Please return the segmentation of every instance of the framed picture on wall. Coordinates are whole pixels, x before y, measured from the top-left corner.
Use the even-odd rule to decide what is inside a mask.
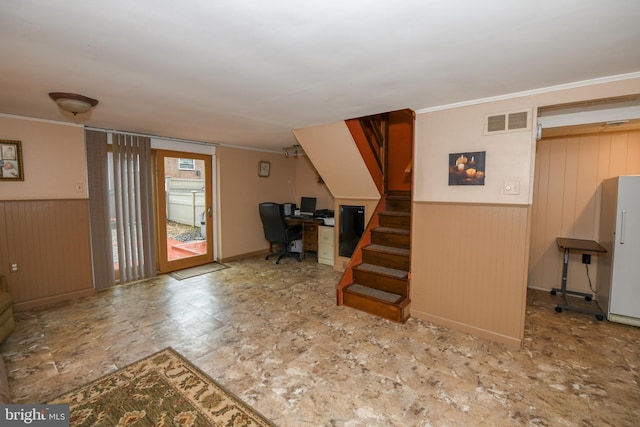
[[[266,161],[261,161],[259,162],[258,175],[261,177],[269,177],[270,173],[270,162]]]
[[[24,179],[23,165],[21,145],[21,141],[4,140],[0,140],[0,180],[5,181],[23,181]]]
[[[485,169],[486,151],[478,152],[456,153],[449,153],[449,185],[484,185],[485,179]]]

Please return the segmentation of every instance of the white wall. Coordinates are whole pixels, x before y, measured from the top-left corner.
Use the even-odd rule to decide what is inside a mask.
[[[415,176],[414,199],[419,201],[516,204],[530,204],[532,160],[535,143],[535,138],[531,130],[518,131],[493,135],[484,135],[484,122],[486,115],[523,109],[521,103],[511,100],[493,104],[482,104],[455,109],[416,114]],[[486,151],[485,185],[449,185],[449,154],[453,153]],[[502,190],[506,181],[519,183],[520,189],[518,195],[505,195]],[[530,124],[533,118],[530,110],[529,115]]]
[[[294,130],[294,134],[312,161],[313,165],[324,179],[326,184],[334,198],[354,199],[379,199],[380,195],[372,178],[344,121],[329,124]]]
[[[535,123],[537,107],[640,93],[640,78],[634,73],[630,78],[599,79],[592,82],[581,82],[570,85],[544,89],[464,106],[454,106],[433,111],[418,111],[416,117],[416,136],[414,172],[414,201],[514,204],[532,204],[535,150]],[[453,152],[486,151],[486,177],[484,186],[448,186],[448,155]],[[489,135],[484,135],[484,123],[486,115],[530,110],[531,130]],[[520,185],[520,195],[505,195],[502,190],[506,181],[518,181]]]
[[[0,139],[21,141],[23,160],[24,181],[0,181],[0,200],[76,199],[87,199],[86,178],[86,164],[84,140],[84,128],[80,126],[6,115],[0,115]]]

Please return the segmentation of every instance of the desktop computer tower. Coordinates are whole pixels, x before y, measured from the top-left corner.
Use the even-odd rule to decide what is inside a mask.
[[[351,257],[361,237],[365,227],[364,210],[364,206],[357,206],[341,205],[339,215],[339,255],[345,257]]]
[[[285,203],[281,205],[281,207],[283,216],[292,216],[295,214],[296,206],[294,203]]]
[[[296,240],[289,243],[288,250],[289,252],[298,253],[302,253],[302,239],[298,239],[300,240]]]

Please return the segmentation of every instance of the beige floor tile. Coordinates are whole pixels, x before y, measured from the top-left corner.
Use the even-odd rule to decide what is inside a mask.
[[[341,274],[309,260],[301,263],[288,259],[279,265],[257,258],[230,263],[227,269],[181,281],[165,276],[101,292],[93,297],[16,314],[17,328],[0,349],[9,373],[11,391],[15,402],[41,403],[168,346],[169,345],[280,426],[426,426],[634,425],[640,417],[640,351],[640,328],[597,321],[592,316],[571,312],[555,313],[554,308],[561,297],[534,290],[528,291],[524,348],[515,349],[413,318],[402,326],[335,304],[335,286]]]

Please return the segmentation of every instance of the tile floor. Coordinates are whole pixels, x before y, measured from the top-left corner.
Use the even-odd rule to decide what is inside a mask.
[[[227,269],[179,282],[165,275],[146,282],[122,286],[82,300],[17,314],[17,329],[0,347],[9,373],[11,391],[16,402],[40,403],[162,349],[171,346],[280,426],[502,426],[506,425],[621,426],[639,425],[640,413],[640,328],[598,321],[591,316],[572,312],[554,313],[557,298],[540,291],[529,291],[524,349],[518,350],[415,319],[402,326],[335,304],[335,285],[340,275],[329,267],[308,261],[298,263],[289,258],[280,265],[258,258],[230,263]]]

